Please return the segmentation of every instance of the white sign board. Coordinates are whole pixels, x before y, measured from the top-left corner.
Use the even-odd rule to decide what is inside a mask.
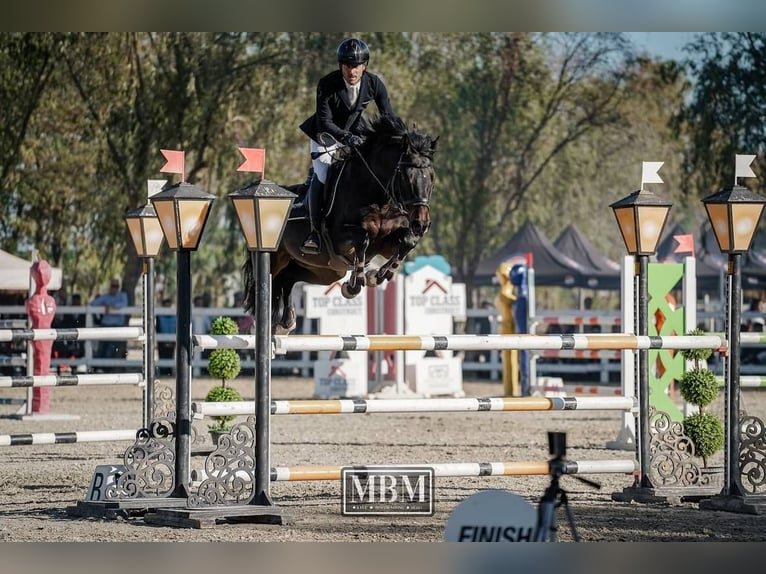
[[[345,279],[327,286],[309,285],[304,286],[304,294],[306,318],[313,319],[319,319],[319,335],[333,335],[354,334],[362,335],[367,334],[367,297],[364,291],[354,298],[348,299],[342,295],[340,287]]]
[[[448,335],[454,333],[454,320],[464,320],[466,316],[466,294],[465,285],[453,283],[451,276],[431,265],[425,265],[405,276],[404,287],[404,334],[417,335]],[[405,369],[407,381],[416,393],[423,396],[442,395],[462,396],[462,367],[461,360],[455,357],[453,351],[446,350],[428,354],[424,351],[405,351]]]
[[[455,507],[446,522],[444,540],[449,542],[534,542],[537,515],[535,508],[524,498],[516,494],[502,490],[485,490],[466,498]]]
[[[314,365],[315,398],[321,399],[344,398],[360,398],[368,396],[367,360],[368,354],[364,352],[349,353],[349,358],[323,359],[317,360]]]

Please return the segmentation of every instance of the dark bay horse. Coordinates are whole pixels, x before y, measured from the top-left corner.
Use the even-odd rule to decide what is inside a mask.
[[[345,159],[333,164],[325,188],[325,215],[322,228],[322,253],[315,255],[302,255],[300,247],[310,228],[302,202],[295,205],[290,215],[279,249],[271,255],[272,289],[272,332],[288,333],[295,328],[295,308],[290,296],[296,282],[328,285],[343,278],[352,269],[351,278],[340,287],[344,297],[352,298],[358,295],[364,286],[375,287],[393,278],[408,254],[430,227],[430,201],[435,179],[433,159],[438,139],[410,128],[398,117],[383,116],[376,119],[364,144],[357,149],[344,149]],[[253,272],[249,256],[244,266],[245,288],[245,308],[252,312]],[[380,255],[385,260],[378,268],[370,264],[372,260],[380,261]],[[301,186],[285,186],[298,193]]]

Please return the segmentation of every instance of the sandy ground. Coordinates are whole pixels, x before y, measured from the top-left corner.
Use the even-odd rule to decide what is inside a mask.
[[[336,481],[273,483],[270,491],[276,504],[289,520],[287,525],[222,524],[206,530],[149,525],[142,518],[114,519],[70,517],[65,510],[85,499],[96,465],[119,464],[130,442],[111,442],[0,447],[0,542],[118,541],[125,542],[160,541],[442,541],[445,522],[456,504],[484,488],[508,489],[535,503],[548,483],[548,477],[436,478],[435,515],[428,517],[393,516],[357,517],[341,515],[340,484]],[[569,460],[631,459],[631,452],[607,450],[604,445],[617,437],[621,418],[620,412],[578,411],[530,413],[431,413],[380,415],[277,416],[272,418],[272,466],[461,462],[498,462],[548,459],[547,431],[567,431]],[[585,541],[766,541],[766,515],[750,515],[702,510],[693,502],[676,505],[613,502],[611,495],[633,484],[631,475],[588,475],[603,485],[597,491],[568,476],[563,478],[580,536]],[[139,428],[141,416],[141,390],[134,386],[54,388],[51,412],[80,415],[77,421],[22,421],[0,417],[0,434]],[[312,398],[313,382],[301,378],[276,378],[273,383],[273,398]],[[500,383],[465,382],[464,389],[468,397],[498,396],[503,392]],[[763,417],[766,406],[766,393],[746,390],[743,399],[750,413]],[[202,379],[193,382],[192,400],[202,400],[214,381]],[[235,380],[235,385],[249,400],[255,395],[252,379]],[[573,539],[565,519],[560,515],[560,540]],[[25,397],[26,389],[2,389],[2,397]],[[205,456],[193,456],[192,469],[202,468]],[[16,406],[0,405],[1,414],[13,413]]]

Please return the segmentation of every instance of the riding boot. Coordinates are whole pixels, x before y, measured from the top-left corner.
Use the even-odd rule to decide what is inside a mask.
[[[300,249],[303,254],[310,255],[315,255],[321,253],[321,240],[319,231],[321,215],[321,204],[323,189],[323,184],[315,175],[312,180],[306,196],[306,200],[311,228],[311,231],[304,241]]]

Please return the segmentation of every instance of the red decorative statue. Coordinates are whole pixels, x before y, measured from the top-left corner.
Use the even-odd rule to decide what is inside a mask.
[[[32,264],[30,272],[36,286],[34,294],[28,298],[25,305],[33,329],[46,329],[51,327],[57,308],[54,298],[46,291],[51,278],[51,267],[44,259]],[[33,353],[33,375],[48,375],[50,371],[51,355],[53,341],[32,341]],[[33,391],[32,414],[44,414],[49,412],[50,406],[51,387],[35,387]]]

